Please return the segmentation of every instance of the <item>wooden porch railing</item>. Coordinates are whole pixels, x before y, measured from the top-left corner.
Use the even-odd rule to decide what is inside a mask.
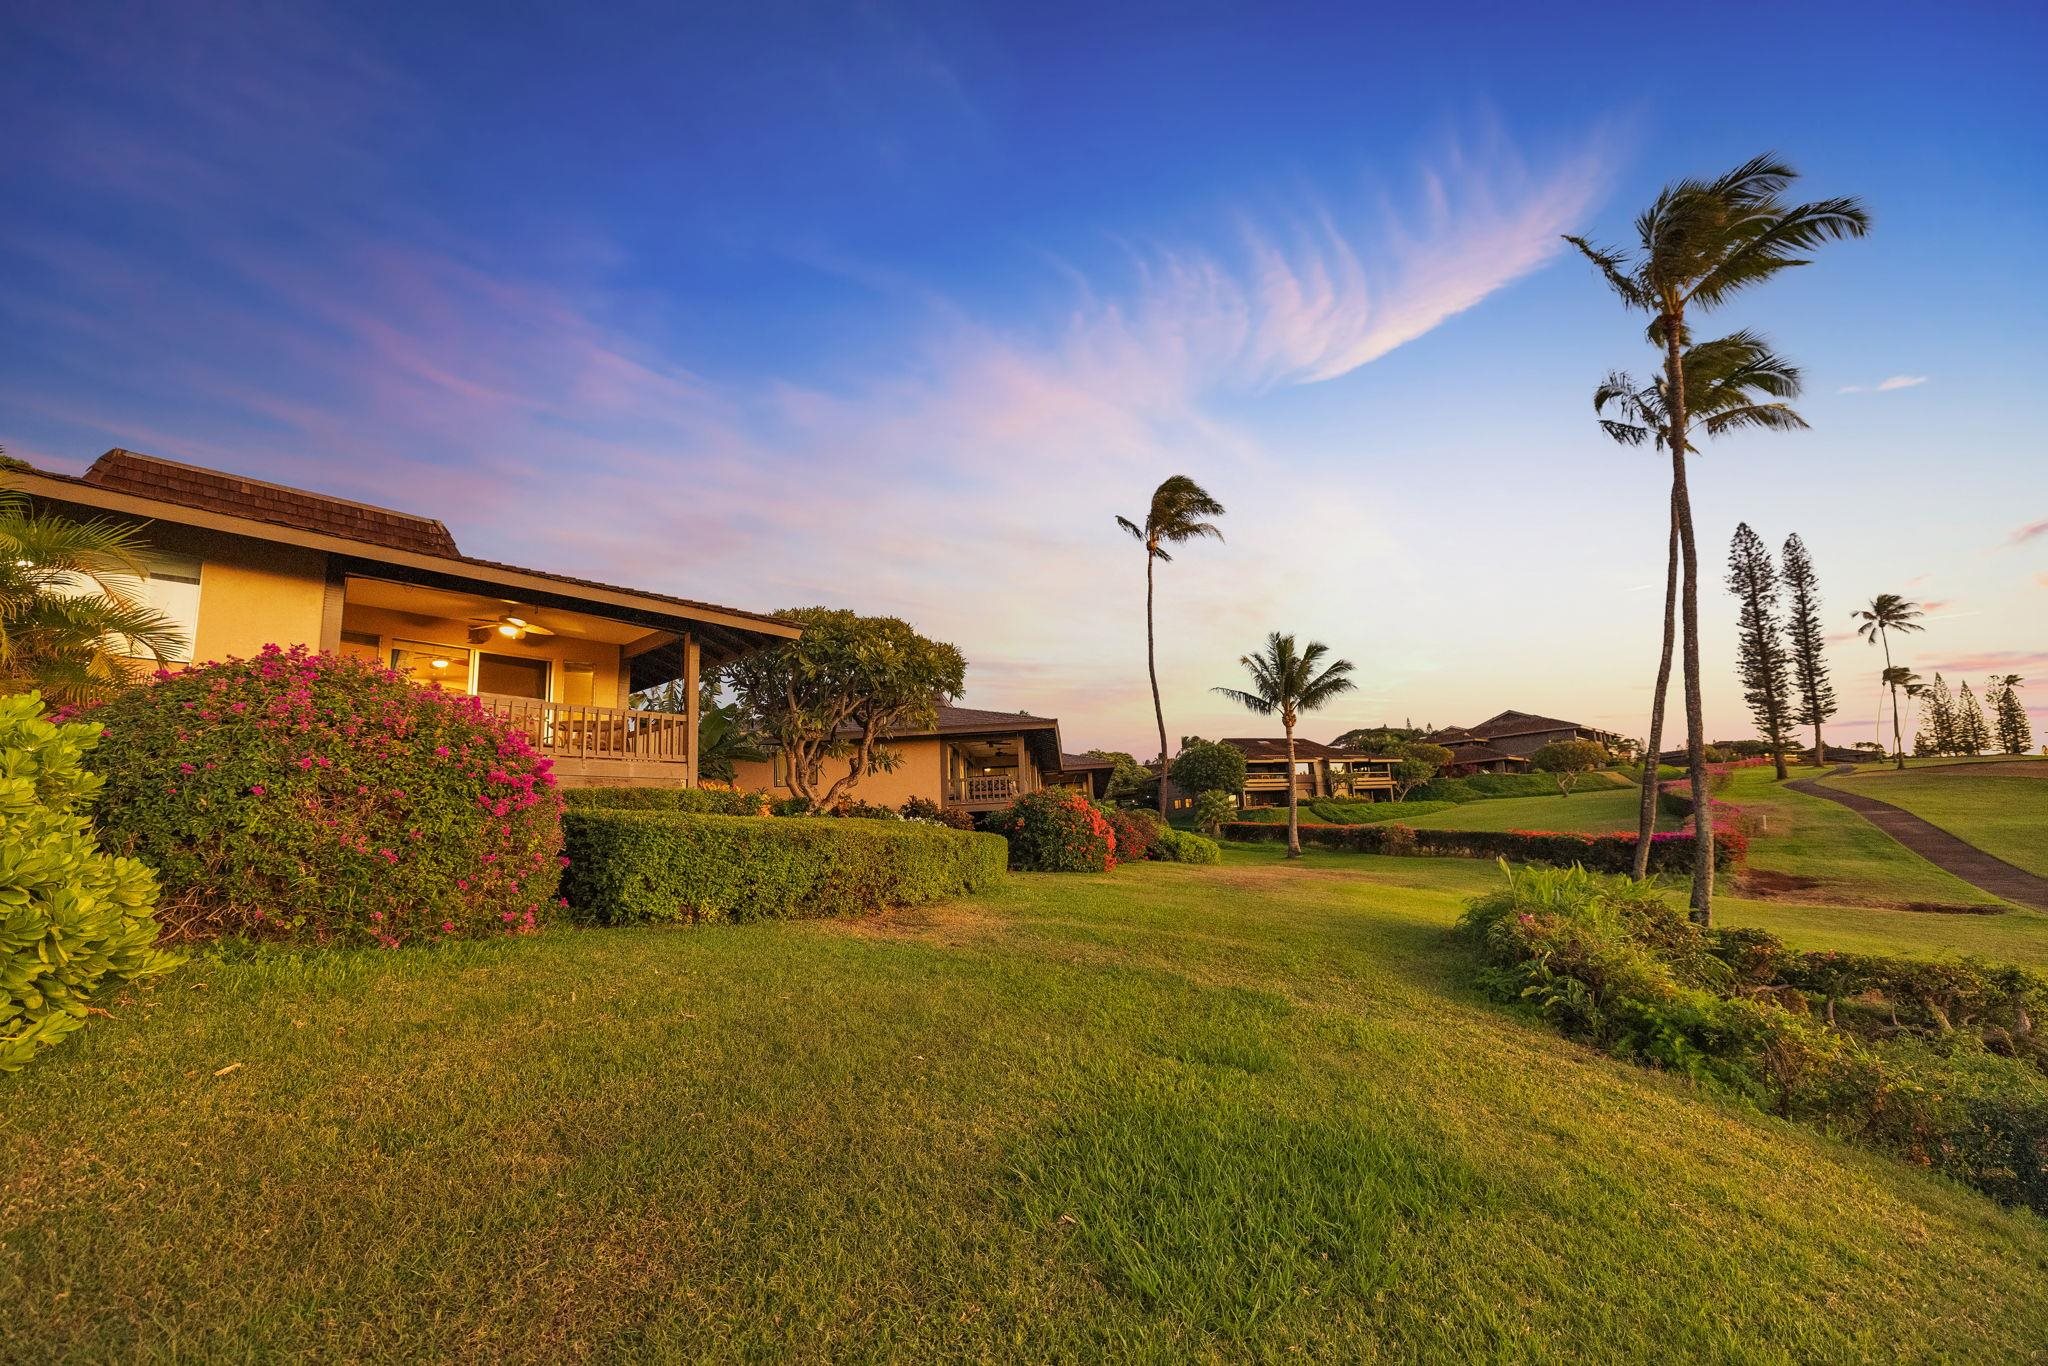
[[[685,715],[584,704],[572,704],[480,693],[479,700],[487,710],[524,730],[542,752],[560,759],[688,764],[691,740]]]
[[[1015,777],[1004,775],[977,775],[949,781],[947,785],[947,800],[949,804],[960,805],[1000,804],[1014,801],[1020,791]]]

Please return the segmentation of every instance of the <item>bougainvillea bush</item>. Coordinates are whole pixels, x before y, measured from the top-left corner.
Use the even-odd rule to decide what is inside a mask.
[[[93,764],[107,781],[98,816],[106,847],[151,863],[162,881],[165,917],[186,933],[384,944],[533,929],[555,894],[560,871],[562,802],[545,758],[522,730],[488,713],[475,698],[432,692],[366,661],[271,646],[255,658],[208,664],[135,689],[93,714],[105,733]]]
[[[38,1052],[82,1026],[100,998],[128,983],[170,970],[180,959],[156,947],[156,881],[143,863],[102,853],[94,840],[85,811],[100,790],[100,779],[83,768],[83,755],[98,743],[100,728],[95,722],[55,725],[43,718],[40,698],[32,693],[0,698],[0,1074],[21,1068]]]
[[[1025,871],[1064,872],[1103,872],[1115,867],[1117,860],[1117,835],[1100,810],[1077,788],[1052,788],[1025,795],[993,822],[991,827],[1008,838],[1010,867]]]

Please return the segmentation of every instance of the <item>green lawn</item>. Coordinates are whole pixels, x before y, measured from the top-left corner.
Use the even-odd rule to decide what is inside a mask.
[[[2004,902],[1947,873],[1909,851],[1848,808],[1783,787],[1767,766],[1735,770],[1720,796],[1757,818],[1762,825],[1752,839],[1749,867],[1754,874],[1778,878],[1777,892],[1832,903],[1892,906],[2007,906]],[[1814,770],[1795,770],[1795,777],[1813,776]]]
[[[527,941],[188,966],[0,1088],[0,1360],[265,1357],[1186,1357],[2016,1360],[2048,1340],[2048,1224],[1897,1163],[1696,1094],[1675,1079],[1601,1058],[1483,1002],[1444,933],[1465,894],[1498,874],[1476,861],[1317,856],[1291,867],[1266,849],[1232,851],[1224,868],[1140,864],[1103,877],[1018,877],[998,896],[873,923],[550,932]],[[1926,936],[2009,920],[1906,916]]]
[[[1636,830],[1639,810],[1639,793],[1634,789],[1579,790],[1568,796],[1556,795],[1508,798],[1468,803],[1420,817],[1410,823],[1419,828],[1474,830],[1530,830],[1563,831],[1594,834]],[[1658,829],[1675,829],[1675,823],[1660,815]]]
[[[2013,864],[2041,876],[2048,876],[2048,762],[2038,761],[2042,777],[1972,772],[1977,765],[1906,770],[1871,770],[1828,780],[1829,785],[1891,803]]]

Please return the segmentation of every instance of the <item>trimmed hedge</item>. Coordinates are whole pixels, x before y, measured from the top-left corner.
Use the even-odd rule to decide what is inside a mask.
[[[566,811],[563,820],[569,862],[560,886],[568,919],[587,924],[744,921],[870,914],[890,906],[925,903],[989,888],[1003,879],[1007,848],[1000,837],[943,829],[920,822],[722,816],[583,808]]]
[[[1578,865],[1597,872],[1629,872],[1637,839],[1632,832],[1589,836],[1570,832],[1482,831],[1419,829],[1397,824],[1334,825],[1303,823],[1298,827],[1302,846],[1381,854],[1414,854],[1493,859],[1567,866]],[[1691,870],[1693,837],[1681,832],[1652,835],[1650,871],[1686,874]],[[1224,839],[1247,841],[1285,841],[1286,826],[1233,821],[1223,827]],[[1739,839],[1716,838],[1716,866],[1725,869],[1735,864],[1746,848]]]
[[[1378,802],[1323,798],[1301,803],[1300,810],[1302,819],[1333,825],[1363,825],[1410,819],[1453,808],[1457,803],[1441,801]],[[1286,825],[1285,806],[1249,808],[1239,813],[1235,819],[1253,823]]]
[[[562,795],[569,808],[589,809],[658,811],[682,814],[707,814],[759,816],[768,805],[764,794],[717,787],[590,787],[565,790]]]

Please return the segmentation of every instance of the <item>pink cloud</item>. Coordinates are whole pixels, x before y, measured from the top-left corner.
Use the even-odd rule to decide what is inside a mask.
[[[2035,522],[2019,528],[2012,533],[2007,544],[2016,546],[2048,533],[2048,520]]]

